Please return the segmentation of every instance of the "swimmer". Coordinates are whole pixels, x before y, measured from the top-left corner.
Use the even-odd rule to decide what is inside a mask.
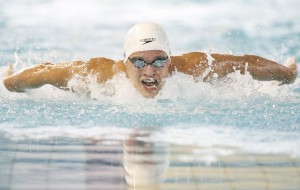
[[[11,65],[7,69],[7,75],[4,79],[4,85],[9,91],[16,92],[24,92],[28,89],[32,89],[40,87],[46,84],[49,84],[61,89],[70,90],[68,83],[75,75],[86,77],[91,75],[96,77],[98,83],[104,83],[113,78],[116,74],[123,73],[139,93],[146,98],[154,98],[160,91],[163,87],[164,79],[177,72],[181,72],[194,78],[209,82],[211,78],[221,78],[230,73],[238,71],[242,74],[249,72],[252,77],[257,80],[266,81],[276,80],[283,84],[289,84],[294,82],[297,77],[297,67],[295,58],[290,58],[286,67],[273,61],[254,55],[248,55],[240,56],[216,54],[208,54],[200,52],[192,52],[176,56],[171,56],[171,51],[167,37],[162,27],[155,23],[147,22],[137,24],[130,29],[125,37],[124,46],[124,60],[117,61],[103,57],[93,58],[88,61],[77,61],[66,63],[57,64],[47,63],[37,65],[26,69],[18,73],[13,74],[13,69]]]

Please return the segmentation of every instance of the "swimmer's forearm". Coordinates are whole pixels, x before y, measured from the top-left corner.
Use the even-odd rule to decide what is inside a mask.
[[[297,77],[297,66],[294,58],[289,64],[289,66],[285,66],[270,60],[265,59],[257,56],[245,55],[247,66],[247,70],[252,76],[255,79],[263,81],[269,81],[274,80],[282,82],[282,84],[289,84],[294,82]]]
[[[263,81],[267,81],[276,80],[282,82],[282,84],[286,84],[294,82],[297,76],[297,67],[296,63],[291,63],[291,67],[286,67],[275,62],[258,56],[252,55],[236,56],[226,55],[222,55],[214,54],[213,56],[215,60],[211,72],[206,78],[208,78],[214,74],[214,73],[218,74],[219,79],[220,78],[232,72],[239,71],[244,75],[246,71],[250,73],[254,79]]]
[[[17,73],[6,78],[3,80],[5,86],[9,91],[16,92],[25,92],[26,89],[32,89],[40,87],[44,85],[45,84],[50,84],[63,89],[67,87],[67,83],[70,75],[67,69],[61,69],[57,68],[52,64],[41,64],[25,70],[19,73]]]

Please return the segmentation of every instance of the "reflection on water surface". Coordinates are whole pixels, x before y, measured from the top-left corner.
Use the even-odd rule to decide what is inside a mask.
[[[154,139],[152,134],[160,132],[142,129],[134,131],[125,137],[117,139],[100,138],[96,139],[62,139],[38,140],[26,140],[15,142],[2,138],[1,147],[0,173],[1,189],[120,189],[296,189],[300,189],[300,159],[291,157],[287,155],[255,154],[249,154],[239,151],[236,147],[215,146],[205,147],[168,144],[162,139]]]

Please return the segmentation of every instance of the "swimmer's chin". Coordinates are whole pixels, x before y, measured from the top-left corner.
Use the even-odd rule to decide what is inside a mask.
[[[153,92],[149,93],[151,92],[144,92],[142,93],[141,91],[141,95],[146,98],[152,99],[156,97],[158,95],[159,91],[157,91]]]
[[[140,89],[139,88],[139,92],[143,97],[151,99],[151,98],[155,98],[159,93],[161,89],[162,88],[158,88],[154,90],[151,90],[144,88]]]

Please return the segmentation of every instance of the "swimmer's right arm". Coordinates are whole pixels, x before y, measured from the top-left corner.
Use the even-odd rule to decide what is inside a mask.
[[[9,91],[16,92],[25,92],[26,89],[32,89],[40,87],[46,84],[49,84],[61,89],[69,90],[68,86],[68,82],[76,75],[84,76],[93,75],[97,77],[97,81],[100,83],[112,78],[116,72],[125,72],[124,65],[122,61],[117,62],[117,63],[113,60],[101,57],[99,58],[93,58],[86,62],[80,61],[75,61],[67,63],[55,64],[48,63],[40,64],[24,70],[13,75],[12,66],[8,67],[7,75],[3,82],[5,86]]]
[[[45,64],[40,64],[29,68],[17,73],[13,74],[12,68],[11,64],[8,68],[7,74],[9,75],[3,81],[5,86],[9,91],[16,92],[25,92],[26,89],[32,89],[40,87],[46,84],[49,84],[62,89],[67,89],[67,85],[68,81],[72,78],[73,74],[70,68],[70,64],[68,65],[59,65],[48,63],[43,63]]]

